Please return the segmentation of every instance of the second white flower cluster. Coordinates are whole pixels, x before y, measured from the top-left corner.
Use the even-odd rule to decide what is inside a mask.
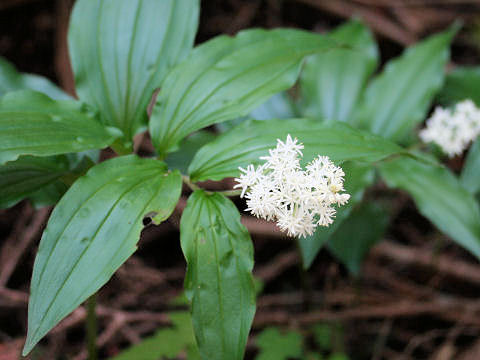
[[[437,107],[432,115],[427,121],[427,127],[420,132],[421,139],[425,142],[433,142],[440,146],[443,152],[450,157],[461,154],[475,138],[480,135],[480,111],[471,100],[466,100],[457,103],[453,110],[440,107]]]
[[[277,225],[290,236],[301,236],[305,237],[312,234],[317,226],[329,226],[333,221],[336,211],[333,205],[343,205],[349,200],[350,195],[345,193],[340,194],[344,189],[344,173],[341,167],[336,166],[327,156],[319,156],[306,166],[306,170],[302,170],[300,163],[303,145],[288,135],[286,141],[277,140],[277,148],[269,150],[269,156],[261,157],[266,162],[256,168],[251,164],[246,169],[240,168],[242,174],[236,180],[238,184],[234,187],[242,189],[241,197],[247,198],[247,211],[260,218],[277,221]]]

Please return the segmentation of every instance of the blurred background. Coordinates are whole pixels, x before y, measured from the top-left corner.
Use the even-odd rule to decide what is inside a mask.
[[[362,265],[359,275],[353,276],[327,250],[321,252],[306,276],[301,274],[295,243],[281,234],[273,225],[245,216],[244,222],[252,234],[255,247],[255,275],[263,284],[246,358],[254,359],[260,343],[257,335],[267,328],[276,327],[281,333],[269,333],[284,346],[297,346],[299,336],[304,347],[326,354],[337,354],[339,359],[398,359],[471,360],[480,359],[480,265],[471,255],[438,233],[430,223],[418,213],[412,200],[401,192],[387,191],[381,184],[371,191],[378,197],[394,197],[395,211],[383,240],[371,249]],[[291,27],[326,32],[352,17],[360,17],[375,33],[383,63],[399,55],[405,47],[458,21],[464,24],[453,43],[450,69],[458,65],[478,65],[480,61],[480,0],[203,0],[197,44],[219,34],[233,34],[246,27]],[[165,313],[182,305],[172,305],[172,300],[181,295],[185,266],[177,239],[181,205],[168,221],[157,227],[146,227],[136,253],[100,292],[98,312],[100,324],[99,342],[102,358],[111,357],[170,323]],[[0,55],[14,64],[19,71],[44,75],[73,94],[74,85],[68,59],[66,35],[72,0],[0,0]],[[28,287],[39,239],[52,208],[35,209],[26,200],[9,209],[0,211],[0,360],[18,359],[26,332]],[[57,326],[41,344],[40,349],[31,359],[85,359],[83,325],[85,310],[81,307]],[[462,166],[462,158],[456,158],[448,164],[454,171]],[[187,358],[180,353],[178,359]]]

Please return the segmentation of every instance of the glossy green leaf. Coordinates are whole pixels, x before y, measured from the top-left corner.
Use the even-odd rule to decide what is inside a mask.
[[[43,93],[56,100],[68,100],[72,98],[48,79],[34,74],[23,74],[18,72],[13,65],[0,56],[0,96],[3,96],[7,92],[30,89]]]
[[[402,148],[391,142],[375,135],[353,128],[346,124],[335,121],[329,122],[322,122],[305,119],[290,119],[286,120],[257,121],[253,120],[241,124],[200,149],[192,161],[188,171],[193,181],[210,180],[219,180],[226,177],[234,177],[239,175],[238,166],[244,167],[250,164],[257,164],[262,161],[258,158],[268,153],[268,149],[275,147],[277,138],[283,140],[290,134],[304,144],[304,161],[310,161],[318,155],[327,155],[335,162],[354,160],[369,162],[375,162],[391,155],[405,152]]]
[[[199,9],[199,0],[77,0],[71,18],[69,33],[69,47],[75,78],[77,93],[80,99],[94,106],[100,111],[103,121],[106,125],[119,127],[123,132],[127,142],[134,135],[147,125],[147,106],[155,89],[159,88],[168,70],[187,55],[192,47],[197,28]],[[162,92],[171,90],[163,88]]]
[[[256,338],[256,342],[259,348],[259,353],[255,359],[256,360],[285,360],[294,358],[297,359],[302,355],[303,340],[300,333],[293,331],[289,331],[284,334],[280,333],[277,328],[267,328],[260,333]]]
[[[342,225],[342,224],[348,217],[353,207],[361,201],[366,187],[372,184],[374,180],[374,172],[371,165],[352,162],[347,162],[341,166],[345,173],[344,184],[345,192],[352,195],[347,204],[338,208],[334,223],[327,227],[318,227],[313,235],[306,237],[302,237],[298,239],[298,243],[304,269],[308,269],[315,259],[318,253],[323,246]]]
[[[389,220],[388,213],[381,207],[373,203],[366,203],[353,210],[331,237],[328,243],[328,248],[334,255],[338,259],[344,264],[351,273],[358,276],[364,259],[371,247],[379,241],[385,232]]]
[[[69,162],[65,155],[51,157],[43,157],[45,158],[27,156],[19,158],[16,161],[8,162],[4,165],[0,166],[0,208],[4,208],[12,206],[26,197],[33,194],[40,189],[56,182],[60,177],[68,172],[69,168]]]
[[[210,194],[197,190],[190,197],[181,219],[181,246],[187,262],[187,272],[185,280],[186,295],[190,302],[194,329],[200,353],[203,360],[242,360],[244,351],[255,310],[255,289],[252,275],[253,259],[253,248],[249,233],[240,221],[240,214],[232,202],[218,193]]]
[[[167,358],[169,359],[177,357],[181,351],[191,347],[196,347],[190,314],[185,312],[169,313],[173,326],[169,328],[159,330],[154,335],[143,340],[139,343],[129,348],[110,360],[155,360]]]
[[[438,100],[443,104],[452,105],[457,102],[467,99],[470,99],[475,102],[477,106],[480,106],[480,67],[457,67],[446,76],[445,83],[438,96]]]
[[[27,354],[44,335],[63,318],[106,283],[119,266],[134,252],[143,226],[142,221],[146,214],[153,215],[153,220],[157,223],[167,218],[174,209],[181,192],[181,177],[178,172],[166,173],[166,164],[152,159],[141,159],[132,155],[106,161],[90,169],[87,174],[76,181],[63,197],[54,210],[42,237],[35,262],[32,279],[29,305],[28,334],[23,354]]]
[[[444,78],[445,66],[449,58],[449,49],[450,43],[458,28],[453,26],[450,30],[433,36],[406,50],[402,56],[391,61],[386,65],[385,70],[372,81],[366,90],[363,101],[359,105],[357,124],[389,139],[396,140],[404,140],[425,117],[431,102],[437,91],[441,88]]]
[[[461,182],[466,189],[472,193],[476,193],[480,192],[480,137],[474,143],[469,150],[466,159],[460,178]]]
[[[174,149],[182,138],[198,129],[227,120],[246,115],[274,94],[292,86],[297,78],[303,58],[307,55],[330,49],[334,46],[333,42],[325,37],[303,31],[282,29],[272,30],[255,29],[242,31],[235,37],[219,36],[197,47],[185,61],[170,72],[163,85],[165,90],[159,94],[150,122],[150,131],[153,142],[160,154],[164,154]]]
[[[31,91],[10,92],[0,100],[0,164],[16,159],[22,155],[28,155],[45,156],[76,152],[92,149],[104,148],[114,142],[121,134],[117,129],[106,128],[96,120],[96,114],[83,104],[72,101],[55,101],[43,94]]]
[[[389,186],[401,188],[409,193],[413,198],[420,212],[429,219],[442,231],[447,234],[459,244],[467,249],[476,256],[480,258],[480,212],[479,205],[471,194],[466,190],[452,173],[445,168],[417,161],[410,158],[399,158],[380,165],[381,174]]]
[[[334,30],[330,35],[335,40],[350,47],[346,48],[333,49],[327,52],[309,57],[306,63],[300,79],[301,101],[302,115],[319,119],[327,119],[343,121],[349,121],[353,110],[358,101],[368,79],[378,65],[378,50],[371,31],[361,21],[353,20]]]

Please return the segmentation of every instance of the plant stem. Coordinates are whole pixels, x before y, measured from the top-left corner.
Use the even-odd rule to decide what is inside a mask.
[[[223,195],[229,197],[239,196],[241,194],[241,190],[234,190],[214,191],[210,191],[203,189],[191,181],[190,177],[186,175],[182,175],[183,182],[193,191],[198,190],[203,190],[207,193],[209,194],[218,193]]]
[[[185,184],[193,191],[201,189],[200,187],[195,184],[191,181],[189,176],[183,175],[182,174],[182,179]]]
[[[94,294],[88,298],[87,303],[87,315],[86,324],[87,342],[88,356],[88,360],[97,360],[97,350],[96,346],[97,330],[96,307],[96,294]]]
[[[217,191],[218,193],[228,197],[231,197],[240,196],[242,191],[240,190],[226,190],[222,191]]]

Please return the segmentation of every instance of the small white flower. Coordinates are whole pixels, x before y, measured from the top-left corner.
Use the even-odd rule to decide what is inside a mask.
[[[241,196],[247,199],[247,210],[257,217],[269,220],[276,220],[278,227],[290,236],[296,236],[305,237],[313,234],[317,226],[329,226],[334,220],[336,212],[332,205],[342,206],[348,202],[351,195],[339,192],[344,191],[343,181],[344,173],[342,169],[334,164],[327,156],[319,156],[306,166],[306,170],[301,170],[300,159],[303,155],[302,151],[303,145],[289,135],[285,142],[278,139],[276,148],[269,150],[269,156],[261,157],[260,160],[266,160],[264,164],[256,168],[251,164],[245,169],[239,168],[242,174],[236,179],[237,183],[234,188],[242,188]]]
[[[248,187],[252,187],[254,185],[259,181],[262,176],[263,169],[260,167],[256,170],[253,165],[248,165],[246,170],[240,167],[239,166],[239,170],[244,174],[241,174],[240,178],[236,178],[234,179],[238,184],[235,185],[234,188],[238,188],[238,187],[242,188],[241,198],[243,197]]]
[[[471,100],[465,100],[456,104],[453,110],[437,107],[432,115],[426,122],[427,127],[418,133],[423,142],[433,142],[440,146],[443,152],[450,157],[461,154],[476,137],[480,135],[480,111]]]

